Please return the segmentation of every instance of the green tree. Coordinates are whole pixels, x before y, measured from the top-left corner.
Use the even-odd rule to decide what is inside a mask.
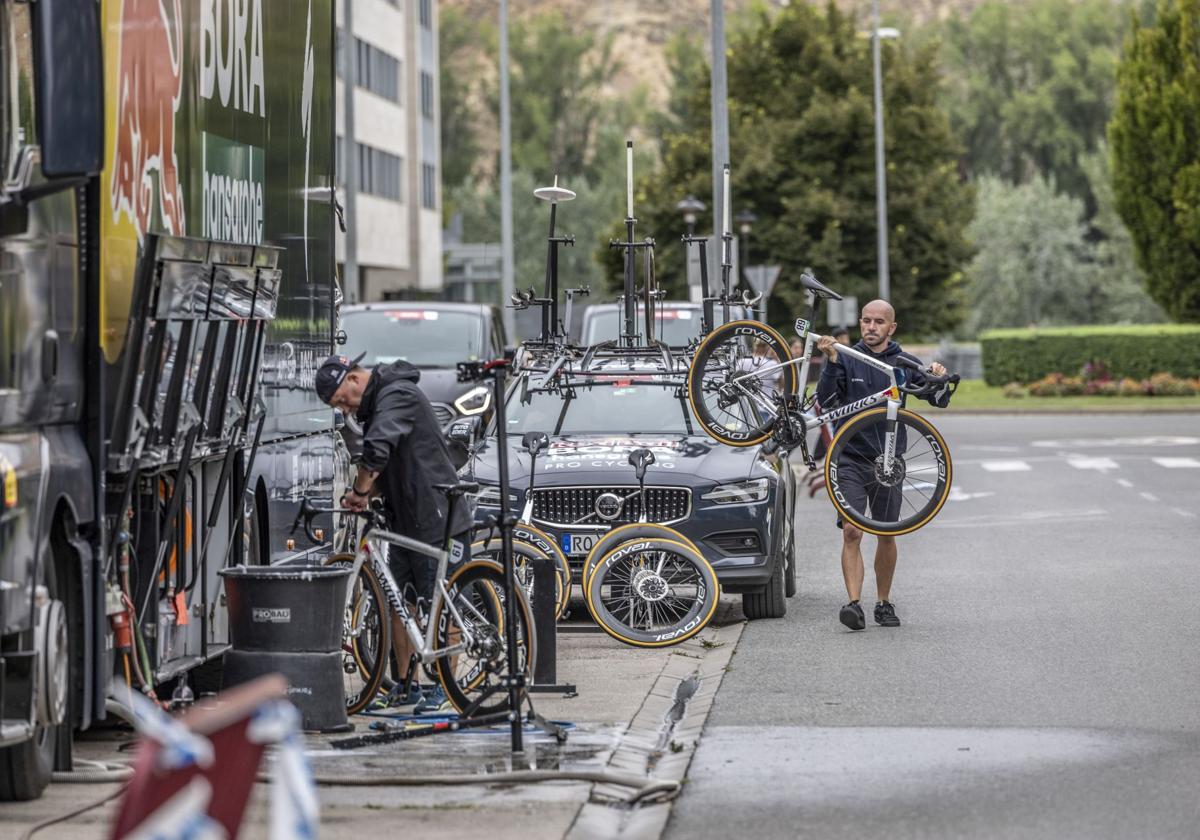
[[[1039,173],[1070,194],[1092,202],[1080,159],[1100,144],[1113,107],[1118,51],[1128,23],[1127,3],[1098,0],[1029,0],[1020,2],[987,0],[966,17],[953,17],[935,29],[942,41],[941,56],[945,86],[944,102],[954,130],[963,145],[965,170],[972,176],[995,175],[1014,183],[1026,182]]]
[[[1032,325],[1047,326],[1090,322],[1089,291],[1094,272],[1092,244],[1088,241],[1082,200],[1056,192],[1053,184],[1037,174],[1025,184],[1014,185],[990,175],[979,179],[977,214],[968,231],[978,250],[967,270],[970,286],[971,315],[967,323],[971,333],[988,328]]]
[[[781,265],[772,313],[781,325],[804,307],[799,275],[808,266],[830,286],[865,301],[875,297],[877,286],[872,69],[869,42],[857,36],[855,22],[829,4],[823,13],[799,2],[773,15],[759,8],[731,39],[728,65],[734,210],[749,207],[760,217],[749,243],[753,262]],[[957,176],[957,147],[938,103],[940,84],[935,47],[886,44],[883,51],[892,297],[909,335],[932,335],[951,330],[964,314],[962,267],[971,254],[963,232],[973,213],[973,191]],[[675,81],[694,93],[686,102],[687,126],[664,137],[663,168],[639,182],[639,230],[656,237],[661,246],[657,264],[673,295],[681,293],[685,282],[681,247],[677,243],[683,226],[674,205],[686,194],[711,195],[707,68]]]
[[[577,245],[560,249],[560,277],[563,287],[589,285],[598,294],[602,277],[596,254],[607,245],[610,220],[623,216],[625,140],[646,115],[644,90],[617,97],[610,91],[618,68],[610,42],[587,32],[575,34],[559,14],[545,14],[510,24],[510,70],[515,278],[516,287],[542,289],[549,207],[533,197],[533,190],[559,179],[559,184],[575,191],[579,198],[559,207],[558,233],[575,235]],[[461,215],[464,241],[500,243],[499,162],[490,167],[471,166],[470,175],[447,187],[447,203]],[[467,124],[499,125],[499,100],[496,81],[480,74],[477,80],[485,112],[473,114]],[[481,63],[497,61],[496,42],[487,24],[475,24],[475,43],[486,46]],[[639,166],[648,166],[654,156],[640,153]]]
[[[472,106],[472,80],[479,78],[479,55],[473,48],[481,34],[480,27],[454,8],[443,8],[439,14],[439,73],[441,136],[442,180],[444,192],[448,195],[471,176],[480,152],[477,130],[477,115]],[[454,212],[453,203],[444,200],[444,212],[448,216]]]
[[[1094,260],[1097,273],[1092,285],[1093,317],[1089,323],[1105,324],[1118,323],[1159,323],[1167,320],[1166,313],[1148,294],[1145,287],[1145,276],[1138,266],[1132,238],[1116,209],[1107,144],[1101,144],[1097,151],[1081,158],[1080,165],[1087,177],[1097,207],[1090,221],[1091,233],[1089,238],[1095,242]]]
[[[1200,321],[1200,0],[1160,0],[1154,25],[1136,23],[1127,41],[1118,73],[1117,106],[1109,128],[1116,207],[1131,234],[1150,295],[1177,321]]]

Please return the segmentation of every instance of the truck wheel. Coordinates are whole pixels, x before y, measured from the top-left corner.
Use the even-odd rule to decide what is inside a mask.
[[[0,749],[0,801],[23,801],[39,798],[51,780],[59,734],[65,732],[70,738],[70,725],[37,725],[31,739],[18,745]],[[54,634],[55,645],[51,649],[57,651],[56,661],[49,668],[57,672],[57,681],[62,681],[61,659],[69,659],[69,649],[66,623],[63,619],[61,604],[50,613],[56,620],[49,632]],[[57,594],[56,578],[53,561],[46,565],[47,572],[45,584],[50,598],[54,599]],[[42,677],[39,672],[34,679]]]
[[[765,587],[757,592],[742,594],[743,612],[748,620],[757,620],[767,618],[780,618],[785,616],[787,609],[784,574],[785,559],[781,552],[774,559],[771,575]]]

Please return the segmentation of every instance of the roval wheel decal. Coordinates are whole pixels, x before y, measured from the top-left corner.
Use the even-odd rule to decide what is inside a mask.
[[[635,538],[650,538],[655,537],[672,540],[685,544],[702,557],[704,556],[696,544],[680,532],[668,526],[648,522],[646,523],[629,523],[612,529],[599,539],[585,558],[582,572],[581,583],[585,592],[596,564],[613,547],[623,541]]]

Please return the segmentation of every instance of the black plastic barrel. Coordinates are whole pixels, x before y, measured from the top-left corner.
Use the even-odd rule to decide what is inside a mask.
[[[297,653],[230,650],[224,654],[224,686],[228,687],[251,681],[267,674],[281,674],[289,681],[288,698],[297,708],[301,716],[301,728],[307,731],[343,731],[351,728],[347,721],[343,688],[342,657],[340,651],[325,653]]]
[[[230,640],[234,650],[284,652],[327,652],[339,649],[342,630],[346,585],[350,570],[342,567],[296,566],[238,566],[218,571],[225,581],[230,627]]]
[[[289,681],[289,698],[300,711],[304,730],[330,731],[348,728],[344,702],[341,662],[341,643],[346,587],[350,572],[348,568],[312,566],[238,566],[218,571],[225,583],[232,651],[225,653],[223,687],[231,687],[270,673],[282,673]]]

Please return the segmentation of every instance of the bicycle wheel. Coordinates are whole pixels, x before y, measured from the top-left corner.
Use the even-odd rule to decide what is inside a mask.
[[[939,432],[921,416],[904,409],[899,410],[895,426],[895,456],[892,469],[885,472],[883,454],[889,426],[884,406],[857,414],[839,429],[829,447],[825,465],[826,487],[833,504],[843,518],[862,530],[876,535],[893,536],[909,533],[927,524],[941,509],[949,494],[952,478],[952,465],[948,447]]]
[[[455,655],[439,657],[434,663],[435,670],[448,698],[460,714],[479,701],[475,714],[487,714],[505,710],[508,704],[508,690],[502,687],[502,680],[509,670],[504,604],[504,572],[500,565],[487,560],[473,559],[455,570],[447,580],[450,605],[444,600],[431,618],[437,628],[437,647],[444,648],[461,640],[467,642],[466,650]],[[517,666],[525,675],[527,683],[531,681],[536,657],[536,647],[533,634],[534,622],[523,589],[516,587]]]
[[[697,546],[681,533],[670,527],[654,523],[631,523],[614,528],[599,539],[589,552],[584,562],[581,581],[582,587],[585,593],[592,574],[600,560],[609,552],[620,544],[636,538],[661,538],[682,542],[698,554],[702,554]]]
[[[543,548],[544,540],[536,545],[517,538],[515,529],[512,543],[516,577],[518,584],[523,588],[531,604],[533,599],[534,585],[533,562],[549,559],[555,564],[555,619],[559,618],[565,609],[569,594],[564,585],[564,562],[560,564],[557,558]],[[472,544],[472,556],[488,559],[502,566],[502,540],[497,537],[487,542],[481,541]]]
[[[383,618],[390,615],[383,589],[370,565],[365,562],[354,580],[344,612],[342,642],[342,665],[345,703],[348,716],[364,710],[379,691],[387,669],[391,644],[391,622]],[[339,554],[330,558],[325,565],[352,568],[353,555]]]
[[[597,565],[586,588],[588,607],[597,623],[606,633],[627,644],[642,647],[661,647],[676,644],[692,637],[706,626],[715,611],[719,595],[719,585],[714,571],[705,558],[683,542],[659,538],[640,539],[636,538],[621,544],[606,554]]]
[[[727,445],[744,447],[760,443],[770,435],[777,414],[758,400],[774,403],[773,397],[790,395],[796,392],[797,373],[796,365],[782,365],[791,359],[788,345],[778,333],[767,325],[755,321],[743,320],[731,322],[715,329],[701,343],[691,361],[688,373],[688,398],[697,421],[708,435]]]
[[[517,523],[514,527],[513,536],[531,544],[550,556],[555,562],[557,572],[561,581],[561,587],[559,591],[559,603],[556,618],[561,618],[567,610],[571,594],[571,572],[565,553],[551,535],[531,524],[525,523]]]

